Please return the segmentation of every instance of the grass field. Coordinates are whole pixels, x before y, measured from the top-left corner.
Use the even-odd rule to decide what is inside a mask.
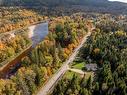
[[[83,62],[78,63],[80,62],[74,62],[71,67],[72,68],[78,69],[82,70],[85,66],[85,63]]]

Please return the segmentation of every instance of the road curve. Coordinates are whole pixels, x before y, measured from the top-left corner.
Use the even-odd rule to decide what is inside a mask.
[[[51,79],[49,79],[47,83],[43,86],[37,94],[38,95],[47,95],[51,89],[59,79],[63,74],[64,76],[64,74],[68,69],[68,64],[72,63],[74,60],[76,56],[80,49],[86,41],[89,35],[90,37],[91,33],[92,32],[88,32],[87,34],[82,40],[79,46],[75,49],[73,53],[69,58],[68,60],[64,62],[64,63],[58,71],[58,72],[53,75]]]

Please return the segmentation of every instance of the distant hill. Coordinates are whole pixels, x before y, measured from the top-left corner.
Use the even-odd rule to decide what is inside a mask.
[[[67,8],[74,8],[75,10],[77,9],[83,11],[101,12],[102,12],[106,13],[104,12],[119,14],[127,14],[127,4],[118,2],[110,2],[107,0],[3,0],[1,4],[1,6],[22,6],[27,7],[44,6],[52,8],[56,7],[60,7],[61,6]]]
[[[49,6],[64,5],[77,5],[92,4],[102,4],[107,2],[107,0],[0,0],[3,2],[1,4],[5,6],[9,5],[7,6],[14,6],[12,5],[18,6],[22,6],[20,5],[25,6],[29,6],[34,5],[32,6],[43,5]]]

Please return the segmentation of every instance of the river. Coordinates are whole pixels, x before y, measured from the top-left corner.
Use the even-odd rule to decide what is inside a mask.
[[[41,39],[45,39],[44,38],[48,33],[48,22],[44,23],[38,24],[37,25],[33,25],[27,28],[29,29],[28,34],[28,36],[31,40],[32,38],[33,45],[32,46],[34,47],[39,43],[43,40]]]
[[[41,23],[34,25],[29,26],[28,29],[28,36],[32,41],[32,47],[31,47],[27,49],[21,54],[14,59],[10,60],[12,61],[2,67],[0,67],[0,77],[1,77],[4,78],[2,77],[7,78],[11,76],[11,75],[15,74],[15,73],[20,67],[20,63],[21,59],[25,56],[35,47],[37,46],[35,45],[38,45],[48,34],[49,33],[48,28],[48,22],[44,22],[46,23]],[[12,33],[14,34],[13,31]]]

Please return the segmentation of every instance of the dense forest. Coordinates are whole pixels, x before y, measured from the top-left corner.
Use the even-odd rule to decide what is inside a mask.
[[[93,84],[93,80],[91,76],[87,79],[86,80],[85,76],[81,78],[81,77],[76,74],[73,74],[73,77],[69,78],[64,77],[61,81],[60,79],[60,81],[55,88],[52,94],[50,95],[92,95],[91,90],[92,92],[93,88],[96,90],[100,89],[98,88],[98,84],[96,82],[95,86],[91,85]],[[97,94],[95,91],[93,95],[97,95]]]
[[[110,20],[109,22],[106,18],[107,25],[106,23],[96,23],[96,28],[92,34],[82,48],[79,53],[80,60],[82,60],[88,64],[94,63],[92,64],[97,64],[98,68],[98,69],[95,73],[96,76],[95,77],[93,81],[91,77],[89,77],[89,79],[80,78],[74,75],[71,79],[66,78],[66,77],[61,80],[60,81],[54,90],[52,94],[53,95],[97,95],[126,95],[127,93],[127,33],[123,30],[127,30],[123,28],[125,26],[117,28],[114,23],[113,26],[110,22],[112,21]],[[104,21],[101,18],[100,22]]]
[[[44,86],[47,81],[51,79],[54,74],[59,71],[59,69],[74,53],[77,48],[81,43],[83,38],[90,32],[91,34],[87,39],[83,46],[80,50],[75,58],[74,62],[70,63],[66,72],[63,77],[59,77],[60,81],[54,87],[50,94],[51,95],[127,95],[127,15],[127,5],[123,3],[117,2],[110,2],[107,0],[1,0],[0,3],[0,68],[7,63],[8,59],[14,58],[32,44],[32,40],[28,38],[27,32],[29,31],[27,27],[31,25],[48,21],[49,34],[35,47],[29,48],[31,49],[20,61],[16,66],[11,66],[12,72],[8,72],[3,78],[0,71],[0,95],[34,95]],[[96,70],[91,70],[92,66],[97,66]],[[75,69],[75,65],[77,66]]]
[[[0,82],[0,94],[2,95],[6,94],[4,95],[29,95],[33,94],[37,90],[39,86],[43,85],[51,75],[55,73],[56,71],[69,56],[78,45],[82,39],[82,38],[88,31],[89,26],[88,25],[92,24],[84,18],[80,16],[76,16],[68,17],[70,16],[66,17],[53,18],[49,26],[50,32],[46,38],[34,49],[33,49],[29,55],[23,58],[21,62],[21,66],[19,70],[12,76],[8,79],[1,79]]]
[[[22,33],[12,34],[8,34],[1,36],[0,41],[0,67],[5,64],[7,63],[1,63],[5,61],[6,61],[6,60],[11,58],[15,56],[19,53],[20,53],[26,48],[30,45],[31,45],[31,40],[27,37],[27,33],[24,33],[24,31],[26,32],[27,30],[23,30],[21,31],[17,31]]]
[[[56,11],[57,13],[57,11],[61,12],[62,11],[58,9],[61,9],[65,12],[63,13],[69,14],[69,12],[73,12],[73,13],[81,11],[84,12],[98,12],[105,13],[122,14],[127,14],[126,9],[127,11],[126,4],[117,2],[110,2],[107,0],[36,0],[36,2],[33,0],[2,0],[1,5],[2,6],[22,6],[28,8],[28,7],[33,8],[35,8],[40,7],[37,9],[41,8],[51,10],[48,12]]]
[[[12,8],[14,7],[10,8],[6,7],[7,8],[0,8],[0,14],[1,12],[0,16],[1,14],[0,19],[1,23],[0,24],[0,33],[6,32],[10,32],[10,31],[18,29],[23,29],[21,28],[26,27],[32,24],[35,24],[36,22],[43,21],[48,18],[45,16],[45,17],[41,15],[40,16],[37,12],[30,10],[28,10],[24,8]]]

